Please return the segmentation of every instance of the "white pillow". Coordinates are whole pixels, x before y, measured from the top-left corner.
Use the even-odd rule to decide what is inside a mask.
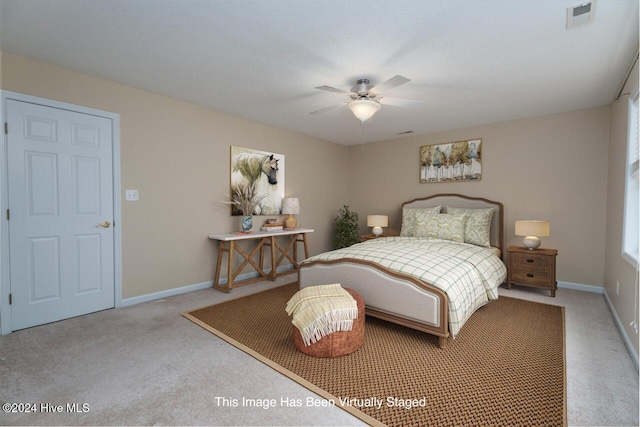
[[[431,237],[463,243],[464,241],[464,233],[466,217],[466,214],[460,215],[451,214],[447,213],[448,214],[431,214],[424,225],[419,227],[416,231],[416,237]]]
[[[401,233],[400,235],[404,237],[416,237],[416,229],[424,225],[428,219],[429,216],[440,213],[441,206],[435,206],[437,207],[425,208],[403,208],[402,217]]]
[[[484,247],[490,247],[490,236],[492,216],[496,208],[459,208],[447,206],[447,213],[454,214],[467,214],[464,233],[464,242]]]

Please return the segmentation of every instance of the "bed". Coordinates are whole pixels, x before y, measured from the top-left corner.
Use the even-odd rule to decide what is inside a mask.
[[[365,301],[367,315],[419,330],[437,336],[440,348],[444,348],[449,337],[455,337],[474,311],[498,297],[497,287],[506,280],[506,268],[503,262],[503,205],[499,202],[456,194],[439,194],[402,203],[402,227],[400,236],[382,237],[310,257],[302,262],[299,269],[300,288],[322,284],[339,283],[360,293]]]

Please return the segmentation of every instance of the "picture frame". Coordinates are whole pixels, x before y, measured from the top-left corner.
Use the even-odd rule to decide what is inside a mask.
[[[239,197],[249,197],[257,201],[250,215],[279,215],[281,211],[281,202],[284,197],[285,179],[285,156],[272,152],[234,146],[231,146],[230,160],[231,216],[245,215],[240,207],[243,203],[236,203]]]
[[[420,183],[435,183],[454,182],[477,181],[481,180],[482,174],[482,139],[480,138],[466,140],[421,146],[419,156],[419,176]]]

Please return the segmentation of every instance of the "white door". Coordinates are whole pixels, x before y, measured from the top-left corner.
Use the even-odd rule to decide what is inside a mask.
[[[15,100],[8,99],[6,104],[8,123],[7,143],[8,147],[9,253],[12,330],[17,330],[113,307],[115,299],[114,265],[112,137],[112,119]]]

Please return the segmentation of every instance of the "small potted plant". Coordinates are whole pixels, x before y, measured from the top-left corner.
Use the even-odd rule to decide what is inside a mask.
[[[350,209],[348,205],[344,205],[339,211],[338,215],[335,219],[335,250],[353,245],[359,241],[358,228],[358,214]]]
[[[242,233],[250,233],[252,229],[252,215],[259,203],[268,196],[265,194],[257,194],[255,190],[255,184],[251,185],[239,186],[235,188],[229,201],[223,201],[223,203],[232,205],[232,210],[236,209],[242,212]]]

